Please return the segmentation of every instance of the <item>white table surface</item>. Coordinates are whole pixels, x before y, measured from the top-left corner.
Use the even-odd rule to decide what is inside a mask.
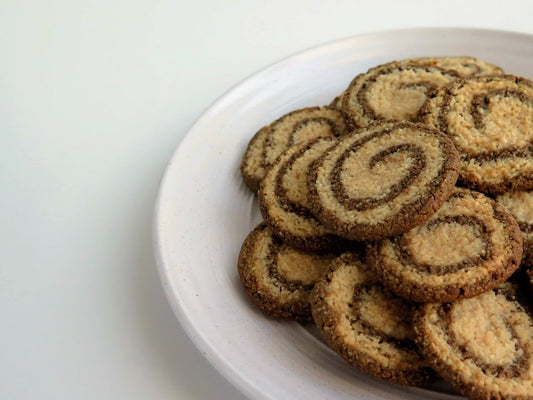
[[[436,26],[482,27],[533,33],[533,2],[519,1],[301,1],[215,1],[82,0],[7,1],[0,2],[0,217],[0,315],[3,323],[0,332],[0,399],[209,399],[236,400],[245,399],[195,349],[170,309],[159,282],[152,250],[151,227],[154,203],[160,177],[174,149],[203,110],[230,87],[262,67],[304,48],[356,34],[396,28]]]

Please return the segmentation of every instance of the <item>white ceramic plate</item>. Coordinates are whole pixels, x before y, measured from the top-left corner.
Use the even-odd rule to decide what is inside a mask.
[[[154,230],[156,254],[163,286],[176,315],[197,347],[222,374],[249,397],[260,399],[374,399],[421,398],[442,399],[456,397],[446,393],[446,387],[427,389],[404,388],[382,382],[358,373],[323,344],[314,332],[292,322],[276,322],[264,317],[248,300],[239,282],[236,263],[242,241],[261,219],[254,196],[244,185],[239,173],[239,163],[247,143],[258,129],[286,112],[306,106],[327,104],[346,87],[353,77],[371,67],[391,60],[430,55],[471,55],[502,66],[507,72],[533,78],[533,36],[499,31],[463,29],[413,29],[364,35],[313,48],[281,61],[248,78],[215,102],[193,126],[171,159],[161,184],[156,210]]]

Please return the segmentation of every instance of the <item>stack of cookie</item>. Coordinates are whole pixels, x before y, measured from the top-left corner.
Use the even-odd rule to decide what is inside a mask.
[[[240,166],[244,182],[257,194],[264,221],[244,240],[237,265],[242,284],[255,304],[269,316],[316,323],[327,343],[355,368],[374,376],[403,385],[423,385],[439,375],[470,399],[502,398],[533,399],[533,320],[520,285],[533,281],[533,154],[533,81],[503,73],[501,68],[471,57],[415,58],[378,66],[354,78],[350,85],[328,106],[307,108],[291,112],[259,130],[249,143]]]

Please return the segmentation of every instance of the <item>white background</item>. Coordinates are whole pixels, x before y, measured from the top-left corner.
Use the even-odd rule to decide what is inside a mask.
[[[211,399],[238,400],[245,399],[210,366],[185,335],[167,303],[158,279],[151,244],[151,223],[159,179],[173,151],[198,116],[222,93],[255,71],[290,54],[315,45],[356,34],[397,28],[437,26],[494,28],[533,33],[533,2],[519,1],[260,1],[125,1],[0,1],[0,271],[0,399]]]

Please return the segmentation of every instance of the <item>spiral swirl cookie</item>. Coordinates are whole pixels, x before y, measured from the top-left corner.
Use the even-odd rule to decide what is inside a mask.
[[[358,241],[375,241],[404,232],[422,223],[438,210],[452,192],[457,178],[458,155],[451,141],[438,131],[405,121],[378,123],[347,136],[326,151],[310,168],[308,184],[309,203],[314,214],[323,224],[336,232],[339,236]]]
[[[327,269],[331,261],[336,257],[332,254],[315,254],[296,249],[283,243],[273,235],[266,225],[260,224],[246,238],[241,248],[238,261],[238,268],[240,279],[246,291],[256,306],[266,314],[274,318],[287,318],[305,322],[311,319],[309,300],[309,294],[315,283]]]
[[[305,250],[316,251],[338,248],[345,242],[331,231],[325,227],[314,217],[309,208],[307,196],[307,174],[310,163],[319,158],[326,149],[336,143],[336,139],[316,139],[316,140],[295,145],[283,153],[274,163],[261,183],[258,195],[260,208],[265,222],[274,234],[280,238],[285,243]]]
[[[509,75],[502,76],[478,77],[451,83],[442,90],[424,106],[420,116],[421,121],[446,133],[454,142],[461,156],[460,181],[467,187],[484,192],[498,194],[507,191],[533,189],[533,81]]]
[[[342,110],[351,115],[356,126],[364,127],[377,120],[389,120],[393,119],[408,120],[414,120],[427,99],[436,94],[437,89],[461,77],[457,72],[426,64],[402,62],[392,62],[371,69],[366,73],[358,75],[350,84],[342,98]]]
[[[467,78],[477,76],[494,75],[503,74],[504,72],[502,68],[493,64],[487,62],[473,57],[463,56],[457,57],[428,57],[414,58],[406,60],[403,62],[426,64],[442,68],[446,70],[454,70],[462,77]]]
[[[396,383],[406,385],[419,385],[428,381],[435,375],[417,351],[414,341],[414,333],[411,326],[412,306],[383,288],[368,269],[358,253],[348,252],[336,259],[324,277],[316,283],[311,299],[313,317],[328,345],[341,355],[344,359],[357,369],[368,374]]]
[[[370,245],[367,250],[368,261],[385,286],[398,295],[417,302],[448,302],[463,298],[473,297],[496,287],[510,276],[519,266],[522,253],[522,237],[516,221],[500,204],[478,192],[457,188],[445,204],[429,219],[423,224],[401,235]]]
[[[505,290],[494,290],[472,298],[444,304],[423,304],[416,315],[414,325],[419,348],[434,369],[466,397],[473,400],[490,399],[533,399],[533,320],[518,301],[507,294]]]
[[[516,219],[522,233],[523,241],[523,263],[528,266],[533,266],[533,191],[517,191],[513,192],[507,192],[496,197],[496,200],[504,206]]]
[[[347,118],[341,110],[331,107],[325,106],[305,108],[288,113],[269,125],[262,128],[254,135],[247,148],[240,165],[241,174],[246,185],[255,192],[258,190],[260,182],[271,165],[279,155],[292,146],[301,142],[319,138],[329,138],[342,136],[350,131],[351,127],[347,122]]]

